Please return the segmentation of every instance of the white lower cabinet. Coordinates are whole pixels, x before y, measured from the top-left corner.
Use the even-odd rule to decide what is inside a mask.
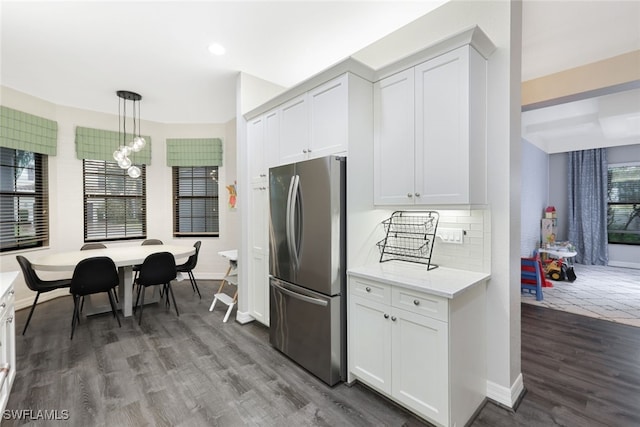
[[[0,273],[0,412],[5,410],[16,373],[15,332],[15,293],[13,283],[18,274],[17,272]]]
[[[473,324],[472,317],[483,315],[484,292],[479,285],[477,292],[471,291],[462,305],[477,313],[462,319],[450,311],[457,305],[446,298],[404,288],[379,281],[349,276],[348,346],[349,368],[349,381],[357,380],[375,389],[430,422],[442,426],[464,426],[484,399],[483,348],[468,349],[467,355],[451,354],[452,349],[461,347],[452,341],[464,340],[467,333],[477,334],[479,326]],[[472,362],[473,351],[480,352],[478,363]],[[480,325],[484,325],[484,319],[477,319]]]
[[[269,257],[267,223],[269,202],[268,201],[268,182],[264,180],[253,183],[251,188],[250,211],[250,242],[249,282],[248,290],[249,294],[249,312],[254,319],[269,327],[269,296],[268,263]]]

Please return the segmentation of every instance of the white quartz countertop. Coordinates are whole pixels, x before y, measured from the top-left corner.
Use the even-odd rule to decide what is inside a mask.
[[[372,264],[347,270],[347,275],[368,279],[384,281],[393,285],[448,298],[454,298],[468,289],[484,282],[491,276],[486,273],[476,272],[445,267],[440,267],[427,271],[427,265],[398,261],[390,261],[388,262]]]
[[[11,271],[5,272],[0,273],[0,296],[4,295],[18,276],[19,275],[19,271]]]

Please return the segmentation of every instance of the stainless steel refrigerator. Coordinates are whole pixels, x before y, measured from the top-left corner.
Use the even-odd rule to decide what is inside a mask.
[[[345,379],[346,367],[346,231],[345,201],[346,157],[329,156],[270,169],[269,177],[270,201],[270,341],[273,346],[329,385],[333,385]]]

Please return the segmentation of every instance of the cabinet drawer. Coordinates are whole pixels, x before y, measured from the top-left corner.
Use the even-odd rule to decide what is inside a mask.
[[[350,277],[349,280],[350,291],[351,295],[355,295],[363,297],[373,301],[377,301],[386,304],[390,304],[391,300],[391,287],[383,283],[368,280],[355,277]]]
[[[399,308],[446,322],[448,322],[448,299],[403,288],[394,287],[392,291],[392,306]]]

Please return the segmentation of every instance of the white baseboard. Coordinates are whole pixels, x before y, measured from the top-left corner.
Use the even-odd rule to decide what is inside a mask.
[[[493,382],[487,380],[487,398],[488,398],[508,408],[513,408],[524,390],[523,378],[522,373],[520,373],[510,388],[504,387]]]
[[[607,266],[616,267],[622,267],[627,268],[640,269],[640,264],[631,262],[617,261],[610,261]]]
[[[64,289],[59,289],[39,295],[38,304],[60,297],[66,296],[70,296],[69,289],[68,288]],[[15,300],[15,310],[19,310],[31,307],[35,298],[37,294],[34,292],[33,294],[27,297]],[[73,303],[71,302],[70,308],[73,309]]]
[[[245,324],[251,322],[255,320],[249,313],[250,312],[243,312],[237,311],[236,317],[236,321],[241,324]]]

